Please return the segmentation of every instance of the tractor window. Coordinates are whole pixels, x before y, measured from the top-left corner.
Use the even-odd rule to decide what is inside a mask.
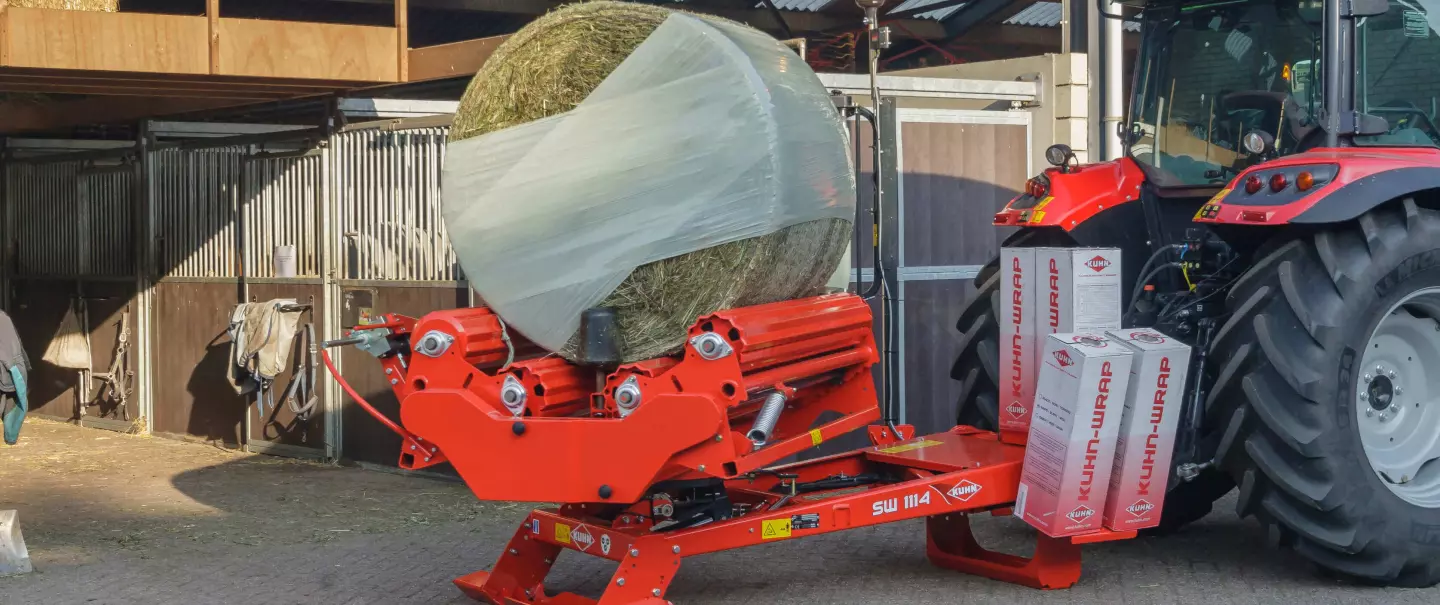
[[[1363,19],[1357,26],[1357,104],[1362,112],[1385,119],[1389,129],[1386,134],[1356,138],[1356,143],[1363,145],[1414,146],[1440,146],[1440,134],[1435,123],[1440,97],[1440,24],[1440,0],[1392,0],[1387,14]]]
[[[1140,163],[1150,179],[1161,187],[1221,185],[1256,160],[1242,150],[1240,142],[1245,133],[1260,129],[1275,138],[1275,152],[1291,153],[1317,128],[1313,117],[1319,104],[1320,3],[1267,0],[1242,1],[1173,7],[1163,12],[1150,11],[1127,132],[1131,156]]]

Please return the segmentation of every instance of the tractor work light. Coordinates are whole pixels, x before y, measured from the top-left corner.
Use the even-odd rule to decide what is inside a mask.
[[[1063,168],[1066,167],[1069,160],[1074,157],[1072,149],[1063,144],[1054,144],[1047,148],[1045,152],[1045,157],[1048,163],[1054,166]]]

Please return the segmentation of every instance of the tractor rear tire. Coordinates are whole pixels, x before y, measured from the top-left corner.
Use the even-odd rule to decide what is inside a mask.
[[[1366,583],[1412,587],[1430,586],[1440,582],[1440,498],[1415,504],[1413,496],[1402,497],[1407,481],[1418,484],[1428,468],[1421,466],[1412,479],[1387,482],[1372,463],[1386,448],[1374,446],[1376,429],[1393,430],[1440,413],[1440,395],[1406,375],[1397,379],[1416,401],[1404,401],[1398,387],[1384,396],[1385,407],[1372,407],[1370,386],[1384,371],[1367,378],[1374,364],[1367,355],[1392,354],[1419,359],[1422,350],[1375,339],[1378,327],[1404,314],[1409,322],[1399,333],[1422,342],[1440,342],[1440,337],[1424,333],[1431,324],[1440,333],[1440,317],[1416,318],[1408,297],[1440,286],[1440,211],[1407,199],[1386,204],[1350,222],[1273,242],[1227,294],[1227,310],[1232,314],[1216,335],[1212,351],[1215,384],[1206,403],[1207,424],[1221,434],[1215,460],[1240,486],[1237,513],[1255,516],[1279,541],[1327,571]],[[1399,415],[1389,427],[1370,426],[1383,415]]]
[[[998,363],[1000,354],[998,324],[1000,282],[999,261],[998,256],[981,268],[973,282],[976,290],[965,306],[957,323],[957,329],[960,333],[961,347],[950,376],[962,384],[957,404],[957,423],[991,431],[998,430]],[[1040,230],[1023,230],[1012,235],[1002,245],[1008,247],[1067,247],[1076,244],[1064,233]]]
[[[957,323],[962,345],[951,372],[952,378],[962,383],[957,405],[957,423],[991,431],[998,430],[998,365],[1000,352],[998,327],[1000,271],[997,257],[982,267],[974,281],[976,292],[966,305]],[[1173,487],[1167,495],[1160,526],[1148,533],[1173,533],[1211,513],[1214,502],[1232,490],[1235,486],[1229,477],[1214,471],[1207,471],[1193,481]],[[1067,235],[1045,231],[1020,231],[1002,245],[1009,247],[1068,247],[1077,245]]]

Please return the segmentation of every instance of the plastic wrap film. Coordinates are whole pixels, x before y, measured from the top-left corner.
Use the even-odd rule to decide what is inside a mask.
[[[479,294],[510,326],[547,349],[560,350],[577,330],[581,313],[604,299],[640,265],[772,232],[803,222],[828,218],[853,219],[856,195],[854,173],[841,120],[824,86],[798,56],[771,37],[737,26],[678,13],[671,15],[579,105],[566,113],[449,144],[444,172],[444,218],[461,266]]]

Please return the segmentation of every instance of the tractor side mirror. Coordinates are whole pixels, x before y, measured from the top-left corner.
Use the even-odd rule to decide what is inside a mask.
[[[1368,114],[1359,114],[1357,119],[1355,135],[1366,136],[1382,135],[1388,133],[1390,128],[1388,121],[1381,117]]]
[[[1349,16],[1354,18],[1380,16],[1388,12],[1389,0],[1351,0],[1350,7]]]

